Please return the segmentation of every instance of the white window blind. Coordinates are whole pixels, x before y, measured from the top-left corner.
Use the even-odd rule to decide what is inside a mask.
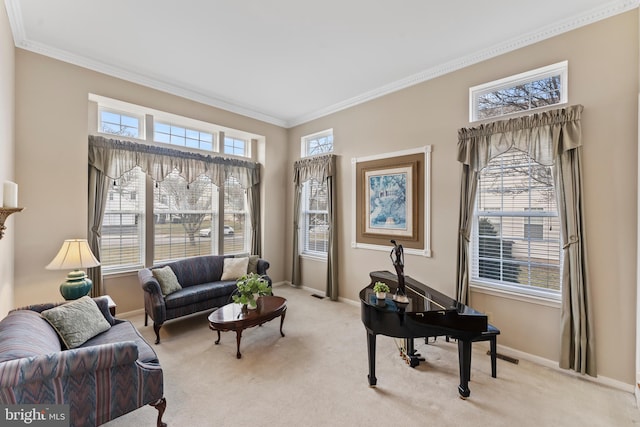
[[[474,218],[472,279],[476,281],[503,284],[525,288],[543,289],[553,291],[560,291],[561,243],[560,229],[551,169],[535,162],[525,153],[515,150],[511,150],[493,159],[480,173]]]
[[[215,187],[207,177],[203,176],[187,186],[186,180],[174,171],[161,182],[156,183],[154,190],[154,264],[160,262],[193,256],[206,255],[216,253],[213,249],[211,235],[207,236],[202,230],[211,229],[212,218],[217,215],[214,192]]]
[[[144,252],[145,174],[137,167],[113,182],[109,189],[102,226],[100,255],[102,267],[106,270],[117,268],[138,267],[144,264],[143,256]]]
[[[224,190],[224,217],[223,232],[224,244],[223,246],[225,254],[235,254],[248,252],[250,243],[249,234],[250,226],[248,217],[247,198],[246,190],[242,188],[237,179],[230,177],[225,181]]]
[[[311,254],[326,256],[328,248],[328,235],[329,231],[327,185],[321,183],[314,179],[311,179],[303,184],[303,196],[302,223],[303,229],[302,231],[304,243],[303,252]]]

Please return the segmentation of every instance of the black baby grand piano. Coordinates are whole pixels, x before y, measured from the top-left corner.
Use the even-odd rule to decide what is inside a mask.
[[[414,357],[413,338],[447,336],[457,339],[460,374],[460,384],[458,388],[461,397],[466,398],[471,394],[469,388],[472,342],[489,329],[487,316],[407,276],[405,277],[396,264],[397,276],[387,271],[370,272],[371,284],[360,291],[362,321],[367,331],[368,345],[369,373],[368,377],[370,386],[375,386],[377,382],[375,371],[376,334],[407,339],[407,354],[411,359],[411,366],[415,366],[420,362]],[[378,302],[372,286],[378,281],[386,283],[391,289],[392,293],[403,286],[409,303],[398,304],[388,292],[384,305]]]

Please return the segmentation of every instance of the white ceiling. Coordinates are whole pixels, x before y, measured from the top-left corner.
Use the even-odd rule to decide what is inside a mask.
[[[429,1],[425,0],[330,0],[316,1],[292,0],[92,0],[5,0],[16,46],[25,49],[281,126],[290,127],[573,29],[637,7],[639,0],[536,0],[532,1],[488,0]]]

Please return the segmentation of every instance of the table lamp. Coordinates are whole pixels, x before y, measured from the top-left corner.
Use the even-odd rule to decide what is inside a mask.
[[[58,253],[50,263],[45,268],[49,270],[64,270],[69,269],[73,270],[68,274],[66,282],[60,284],[60,291],[65,300],[70,300],[77,299],[88,294],[92,286],[92,282],[81,269],[99,266],[100,262],[96,259],[91,250],[86,239],[69,239],[64,241]]]

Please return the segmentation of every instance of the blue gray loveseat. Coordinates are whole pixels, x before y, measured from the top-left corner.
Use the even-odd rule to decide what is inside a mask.
[[[225,268],[225,260],[237,260],[247,258],[247,267],[243,273],[254,272],[264,277],[271,287],[272,282],[267,273],[269,262],[254,255],[250,256],[218,255],[208,255],[187,258],[142,269],[138,273],[138,278],[144,292],[145,326],[147,326],[149,316],[153,321],[153,325],[156,336],[156,344],[160,343],[159,333],[164,322],[184,316],[210,309],[223,306],[231,302],[231,297],[237,288],[236,284],[237,276],[223,281],[223,275]],[[160,269],[166,266],[170,267],[179,283],[178,289],[165,295],[157,278],[154,274],[154,269]]]

